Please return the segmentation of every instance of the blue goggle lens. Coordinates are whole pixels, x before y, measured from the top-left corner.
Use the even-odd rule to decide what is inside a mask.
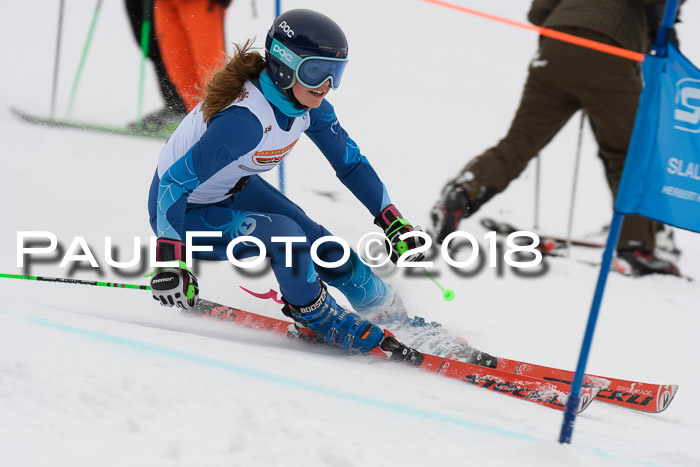
[[[297,79],[300,83],[309,88],[318,88],[329,79],[331,80],[331,88],[335,90],[339,87],[342,75],[347,63],[347,59],[339,59],[315,57],[303,59],[297,70]]]

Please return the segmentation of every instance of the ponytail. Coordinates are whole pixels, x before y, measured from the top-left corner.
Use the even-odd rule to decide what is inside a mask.
[[[227,107],[241,94],[245,82],[252,79],[258,78],[267,65],[264,59],[258,52],[251,51],[253,40],[249,39],[242,45],[236,44],[233,56],[222,69],[214,73],[205,87],[205,95],[202,101],[202,107],[204,122],[209,123],[213,115]]]

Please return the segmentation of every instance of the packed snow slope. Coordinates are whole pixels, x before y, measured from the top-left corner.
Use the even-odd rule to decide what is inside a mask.
[[[395,465],[700,466],[699,376],[700,285],[670,277],[632,278],[610,275],[588,366],[589,372],[648,382],[680,384],[680,391],[668,410],[653,416],[596,403],[578,417],[572,446],[557,444],[562,413],[394,364],[336,352],[219,323],[190,319],[154,303],[148,292],[0,279],[0,464],[7,466],[345,466]],[[414,223],[426,225],[430,208],[445,180],[504,135],[515,109],[538,38],[532,33],[414,0],[284,1],[283,8],[314,8],[336,19],[350,39],[350,63],[341,88],[330,95],[340,120],[383,179],[396,206]],[[132,267],[119,275],[105,260],[105,237],[111,237],[123,260],[133,257],[134,243],[148,245],[147,194],[161,142],[28,125],[15,119],[7,109],[12,106],[47,116],[50,108],[58,1],[2,2],[0,120],[4,150],[0,163],[0,184],[5,201],[0,208],[0,272],[143,283],[146,268]],[[568,259],[549,260],[546,275],[530,279],[486,266],[467,278],[437,259],[430,270],[457,295],[453,302],[444,302],[437,287],[422,274],[384,272],[413,313],[439,322],[495,355],[574,369],[598,272],[596,268]],[[131,34],[122,2],[104,2],[77,93],[74,119],[122,126],[136,117],[140,55]],[[313,217],[352,244],[376,228],[364,207],[334,178],[332,170],[308,139],[301,141],[286,164],[287,194]],[[541,154],[540,231],[566,233],[578,131],[577,115]],[[278,288],[270,271],[262,268],[247,275],[226,262],[197,265],[202,297],[272,316],[280,316],[279,305],[246,295],[238,286],[261,292]],[[611,218],[611,202],[589,127],[585,127],[573,223],[576,237],[600,230]],[[460,228],[479,238],[485,260],[489,247],[478,221],[483,216],[498,217],[530,230],[535,222],[535,165]],[[57,117],[64,117],[95,2],[66,2],[58,81]],[[61,255],[17,267],[17,231],[52,231],[66,253],[74,238],[83,236],[100,267],[91,269],[87,261],[59,266]],[[235,1],[225,22],[229,45],[255,35],[260,46],[274,14],[272,2]],[[686,56],[700,64],[700,4],[688,1],[679,33]],[[700,235],[676,230],[682,272],[700,279]],[[456,0],[463,5],[525,22],[529,1]],[[151,112],[161,106],[153,71],[148,65],[144,109]]]

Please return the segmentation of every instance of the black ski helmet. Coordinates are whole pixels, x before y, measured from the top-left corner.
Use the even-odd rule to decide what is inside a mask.
[[[336,70],[337,76],[326,76],[323,82],[332,77],[333,89],[337,88],[340,81],[340,77],[347,61],[348,51],[348,46],[346,38],[340,27],[332,20],[326,16],[315,11],[304,9],[295,9],[283,13],[275,19],[267,35],[265,43],[267,70],[275,85],[282,89],[289,89],[297,82],[297,70],[300,66],[299,59],[310,57],[322,57],[336,61],[341,64],[340,69]]]

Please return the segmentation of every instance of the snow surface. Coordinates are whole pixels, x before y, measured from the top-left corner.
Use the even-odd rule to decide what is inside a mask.
[[[619,466],[700,465],[700,410],[695,399],[700,386],[699,285],[668,277],[629,278],[611,274],[588,366],[589,372],[648,382],[680,384],[679,393],[667,411],[653,416],[596,403],[578,417],[572,446],[557,444],[562,413],[401,366],[360,357],[341,357],[335,352],[223,324],[190,319],[155,304],[146,292],[1,279],[0,315],[0,466],[223,466],[283,466],[446,465]],[[513,114],[537,40],[535,34],[417,1],[283,1],[284,8],[309,7],[330,15],[349,36],[351,61],[341,88],[330,96],[340,118],[384,180],[395,203],[410,220],[424,225],[442,183],[468,160],[502,138]],[[105,264],[104,237],[111,236],[125,258],[132,255],[134,236],[145,246],[151,233],[147,221],[146,198],[161,142],[26,125],[5,110],[0,113],[4,153],[0,161],[0,184],[5,201],[0,208],[0,272],[18,274],[15,237],[20,230],[53,231],[65,249],[75,236],[84,236],[101,267],[97,272],[84,264],[71,275],[79,279],[147,283],[137,273],[122,278]],[[493,354],[574,369],[597,275],[596,268],[559,258],[543,278],[523,279],[506,267],[501,278],[489,267],[472,277],[461,277],[439,260],[432,271],[457,294],[454,302],[446,303],[428,279],[399,272],[387,276],[414,313],[437,321]],[[47,115],[50,107],[58,1],[38,0],[3,3],[1,105]],[[131,36],[122,2],[104,2],[72,115],[77,119],[121,125],[136,117],[140,54]],[[365,209],[340,185],[311,142],[304,140],[286,165],[288,195],[328,228],[353,243],[374,227]],[[539,229],[566,233],[578,124],[576,115],[543,153]],[[277,287],[270,272],[251,277],[224,263],[206,263],[197,268],[204,298],[279,317],[278,305],[248,296],[238,286],[261,292]],[[589,128],[585,130],[573,232],[579,237],[609,222],[611,201]],[[461,225],[487,245],[477,219],[488,214],[527,228],[534,227],[534,163],[510,188]],[[63,117],[95,2],[67,2],[56,113]],[[230,44],[256,35],[260,45],[274,13],[272,2],[238,0],[230,7],[225,24]],[[700,4],[688,2],[679,31],[684,53],[700,64]],[[524,21],[530,3],[524,0],[495,1],[459,0],[459,4]],[[676,230],[677,243],[684,253],[678,265],[685,273],[700,278],[700,236]],[[70,271],[54,262],[32,264],[29,274],[66,277]],[[153,72],[148,70],[145,110],[161,106]]]

